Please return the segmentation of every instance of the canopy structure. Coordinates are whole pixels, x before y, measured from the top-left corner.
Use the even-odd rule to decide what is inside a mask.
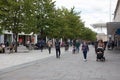
[[[107,25],[107,33],[108,35],[112,35],[116,34],[117,29],[119,29],[120,27],[120,22],[108,22]]]
[[[118,35],[120,35],[120,28],[118,29],[117,29],[115,33]]]
[[[94,28],[106,28],[106,23],[97,23],[95,24],[90,25]]]

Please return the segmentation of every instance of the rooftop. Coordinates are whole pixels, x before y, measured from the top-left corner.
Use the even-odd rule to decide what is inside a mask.
[[[97,28],[102,27],[106,28],[106,23],[96,23],[91,25],[93,28]]]

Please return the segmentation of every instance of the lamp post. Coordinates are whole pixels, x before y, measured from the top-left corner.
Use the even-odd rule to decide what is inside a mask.
[[[111,0],[110,0],[109,5],[109,17],[111,23]]]

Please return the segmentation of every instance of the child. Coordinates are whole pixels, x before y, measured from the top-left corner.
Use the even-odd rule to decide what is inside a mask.
[[[73,54],[75,54],[76,48],[75,50],[75,46],[73,46]]]

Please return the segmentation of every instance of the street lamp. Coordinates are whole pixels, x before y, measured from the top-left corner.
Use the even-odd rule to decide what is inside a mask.
[[[110,0],[109,5],[109,17],[111,23],[111,0]]]

